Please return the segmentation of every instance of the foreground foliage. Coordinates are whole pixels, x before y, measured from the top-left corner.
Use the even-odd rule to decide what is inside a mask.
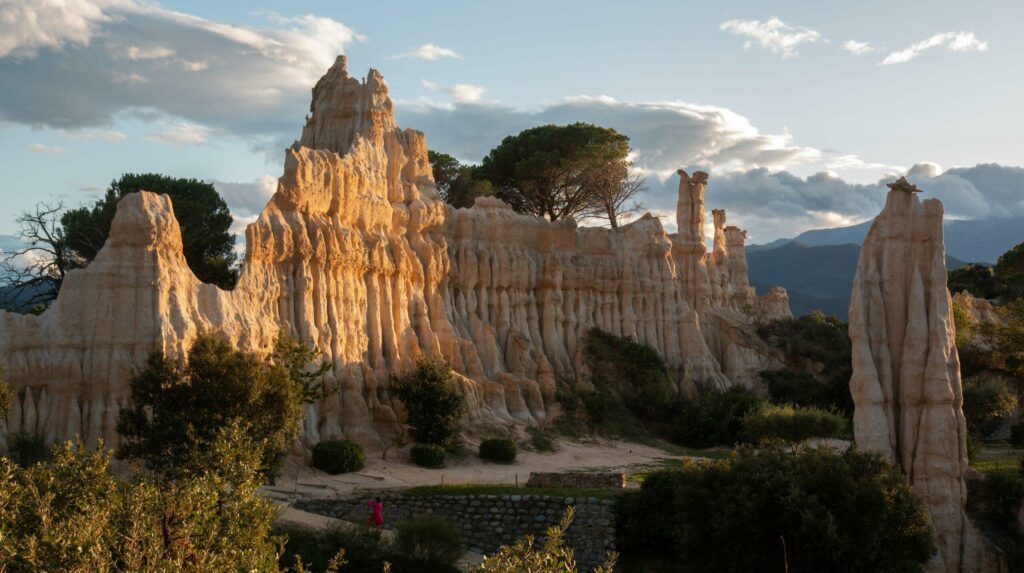
[[[1007,381],[997,376],[989,376],[981,375],[966,379],[963,385],[963,410],[970,433],[980,439],[987,438],[999,430],[1006,421],[1013,415],[1018,403],[1018,397],[1016,392]]]
[[[681,470],[668,470],[648,475],[639,493],[622,497],[618,527],[620,548],[625,555],[636,554],[660,558],[660,571],[714,572],[718,573],[768,571],[855,573],[865,572],[906,573],[922,571],[936,547],[925,504],[910,489],[900,471],[880,456],[851,450],[841,455],[828,449],[802,450],[794,455],[774,448],[758,452],[740,449],[733,460],[718,462],[687,462]]]
[[[578,571],[573,550],[565,546],[564,536],[573,519],[575,509],[570,507],[558,525],[547,529],[545,542],[539,548],[535,544],[535,539],[528,535],[522,540],[511,546],[503,546],[497,553],[487,556],[476,570],[479,573],[517,573],[521,572],[540,573],[574,573]],[[618,555],[610,554],[605,565],[595,569],[593,573],[612,573]]]
[[[192,456],[180,478],[170,482],[142,476],[129,481],[116,480],[108,471],[109,453],[89,451],[81,444],[65,443],[55,446],[53,461],[23,469],[0,457],[0,569],[15,572],[53,571],[76,572],[113,571],[277,571],[278,541],[269,534],[276,509],[272,503],[258,497],[260,458],[242,429],[237,423],[223,431],[206,449]]]
[[[190,458],[193,452],[204,449],[225,426],[238,423],[260,448],[262,472],[272,476],[298,431],[306,402],[322,395],[322,391],[304,369],[305,363],[297,364],[294,360],[305,360],[317,354],[282,338],[271,356],[267,357],[234,349],[227,339],[218,334],[204,333],[196,338],[190,350],[187,364],[182,367],[158,351],[147,358],[144,368],[131,380],[132,402],[119,415],[118,430],[125,439],[119,453],[119,457],[141,459],[151,469],[161,472],[175,472]],[[323,373],[322,367],[312,373]]]

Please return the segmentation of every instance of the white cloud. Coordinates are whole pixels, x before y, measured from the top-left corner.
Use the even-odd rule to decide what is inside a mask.
[[[252,138],[254,145],[296,130],[295,119],[308,104],[309,90],[346,47],[365,38],[337,20],[309,15],[289,17],[263,13],[264,23],[256,25],[227,24],[131,0],[0,0],[0,121],[67,130],[108,126],[118,115],[142,109]]]
[[[842,44],[842,49],[854,55],[861,55],[879,50],[879,48],[868,43],[854,40],[848,40]]]
[[[33,143],[28,146],[30,150],[37,153],[46,154],[59,154],[65,152],[64,148],[57,146],[49,146],[42,144],[37,143]]]
[[[412,50],[392,56],[391,59],[411,58],[429,60],[433,61],[438,59],[445,58],[462,59],[462,56],[450,49],[439,46],[431,43],[427,43]]]
[[[442,86],[435,82],[427,80],[421,80],[421,85],[430,91],[446,93],[455,103],[477,103],[481,101],[482,97],[486,90],[483,86],[479,86],[470,84],[458,84],[451,86]]]
[[[988,51],[988,44],[980,40],[971,32],[947,32],[936,34],[924,40],[914,44],[902,50],[892,52],[882,61],[880,65],[889,65],[907,62],[917,57],[925,51],[938,47],[945,47],[948,51],[957,52],[983,52]]]
[[[181,122],[163,131],[158,133],[149,134],[145,136],[146,140],[175,145],[197,145],[207,143],[210,132],[210,128],[201,125],[185,122]]]
[[[276,191],[278,179],[270,175],[264,175],[251,182],[243,183],[214,181],[213,183],[216,189],[224,199],[235,218],[255,217],[261,212]]]
[[[81,130],[63,131],[62,136],[69,140],[103,140],[113,142],[121,142],[127,140],[127,134],[120,131],[112,130],[86,129]]]
[[[111,21],[105,9],[128,3],[120,0],[6,0],[0,4],[0,58],[12,55],[20,57],[34,57],[40,48],[60,49],[67,44],[88,45],[101,24]]]
[[[798,56],[797,48],[800,44],[817,42],[821,37],[819,32],[807,28],[791,26],[774,17],[766,21],[754,20],[731,20],[724,22],[720,25],[720,30],[727,31],[739,36],[747,38],[744,47],[749,49],[755,44],[785,58]]]

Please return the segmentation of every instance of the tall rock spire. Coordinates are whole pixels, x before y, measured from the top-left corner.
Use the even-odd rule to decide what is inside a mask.
[[[936,532],[939,551],[928,569],[935,573],[955,573],[990,570],[982,539],[965,514],[966,490],[964,475],[968,467],[965,418],[962,409],[962,389],[945,261],[942,202],[932,199],[921,202],[915,194],[920,190],[902,178],[891,185],[884,210],[877,216],[862,247],[851,299],[849,332],[852,344],[853,373],[849,387],[855,404],[855,437],[858,448],[881,453],[901,467],[917,493],[925,499]]]

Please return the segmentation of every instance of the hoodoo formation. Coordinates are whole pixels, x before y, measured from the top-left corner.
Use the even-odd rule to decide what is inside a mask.
[[[937,199],[920,201],[915,193],[921,191],[903,178],[891,184],[884,210],[877,216],[862,246],[849,311],[853,369],[850,386],[855,405],[854,423],[856,444],[860,449],[880,452],[902,468],[913,487],[925,500],[936,532],[939,551],[928,570],[943,573],[1001,571],[998,559],[965,513],[966,487],[964,478],[968,464],[959,359],[955,344],[955,329],[947,280],[943,231],[943,204]]]
[[[397,127],[386,85],[374,69],[363,82],[349,76],[341,56],[314,88],[311,109],[300,140],[286,150],[284,171],[273,198],[246,232],[246,255],[237,288],[229,292],[197,281],[185,263],[178,225],[167,197],[144,192],[127,195],[119,204],[109,239],[92,265],[69,274],[57,301],[41,316],[4,313],[0,318],[0,357],[16,397],[7,415],[7,431],[37,432],[52,440],[80,435],[90,444],[100,438],[117,446],[116,418],[129,396],[129,376],[154,347],[181,358],[199,331],[220,330],[242,349],[268,350],[280,330],[316,346],[333,366],[325,382],[341,390],[309,408],[304,429],[306,443],[343,435],[374,449],[395,440],[399,416],[388,391],[389,374],[408,368],[420,354],[440,355],[449,360],[469,400],[471,424],[537,422],[553,414],[556,385],[585,378],[581,339],[592,326],[647,342],[662,353],[683,390],[697,383],[749,385],[772,358],[753,332],[755,322],[790,315],[784,289],[757,298],[747,279],[743,231],[725,225],[725,213],[716,211],[714,249],[708,254],[703,231],[706,173],[680,174],[677,234],[667,234],[659,219],[649,214],[618,229],[580,228],[571,221],[553,223],[516,213],[498,199],[482,198],[471,209],[455,209],[440,201],[432,179],[424,134]]]

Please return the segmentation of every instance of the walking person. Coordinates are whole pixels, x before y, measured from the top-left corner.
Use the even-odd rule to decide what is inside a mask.
[[[380,529],[384,522],[382,514],[383,508],[382,498],[378,496],[368,501],[368,507],[370,508],[371,514],[368,520],[368,526]]]

